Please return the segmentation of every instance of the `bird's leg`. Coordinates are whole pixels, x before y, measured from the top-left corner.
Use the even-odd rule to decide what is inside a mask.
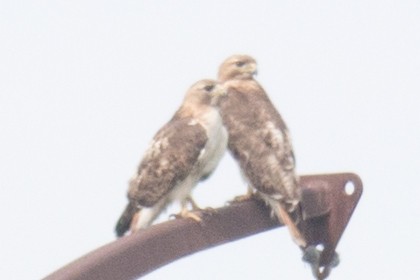
[[[194,211],[198,211],[201,210],[201,209],[193,199],[190,195],[186,197],[185,202],[187,202],[191,205],[191,209]]]
[[[216,212],[217,212],[214,208],[210,207],[203,208],[205,209],[199,207],[196,202],[195,202],[191,196],[188,196],[185,200],[191,205],[191,209],[194,211],[198,211],[205,212],[205,214],[212,214]]]
[[[252,199],[254,196],[254,192],[251,186],[249,184],[247,188],[247,192],[246,194],[234,197],[229,203],[233,203],[246,201]]]
[[[302,248],[306,248],[307,247],[307,243],[297,227],[294,223],[289,214],[278,202],[275,207],[275,212],[277,213],[281,220],[287,227],[294,241],[298,246]]]

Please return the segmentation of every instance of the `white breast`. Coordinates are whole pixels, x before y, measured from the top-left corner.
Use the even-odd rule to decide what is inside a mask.
[[[208,140],[205,146],[200,155],[199,160],[202,164],[202,169],[200,173],[203,175],[211,173],[216,167],[223,155],[226,150],[228,139],[228,134],[226,129],[223,124],[222,120],[219,113],[217,109],[213,108],[205,114],[202,122],[201,123],[206,129]]]

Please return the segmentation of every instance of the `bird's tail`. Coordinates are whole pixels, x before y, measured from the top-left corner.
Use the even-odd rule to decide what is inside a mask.
[[[299,230],[292,219],[290,215],[283,207],[279,202],[274,210],[274,211],[280,219],[287,227],[294,241],[298,246],[302,248],[306,248],[307,247],[307,243],[301,232]]]
[[[115,230],[117,237],[121,237],[129,230],[134,217],[136,213],[140,210],[135,204],[130,202],[126,207],[124,211],[119,219],[115,228]]]

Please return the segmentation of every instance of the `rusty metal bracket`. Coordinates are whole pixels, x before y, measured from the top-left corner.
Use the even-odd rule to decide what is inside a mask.
[[[338,256],[335,251],[337,245],[362,194],[363,189],[361,180],[357,175],[348,173],[346,174],[340,174],[305,176],[302,177],[300,182],[303,188],[303,196],[302,200],[303,216],[304,221],[300,223],[299,227],[308,243],[313,250],[309,251],[309,255],[304,255],[304,260],[312,264],[313,274],[318,279],[324,279],[328,277],[331,269],[338,264]]]
[[[198,223],[190,219],[177,219],[168,221],[119,239],[95,250],[67,265],[46,277],[45,280],[85,280],[94,279],[111,280],[115,279],[126,280],[138,278],[180,258],[205,249],[216,246],[281,226],[276,220],[270,218],[270,211],[261,201],[250,200],[233,204],[217,209],[216,213],[198,212],[202,217],[202,223]],[[357,175],[349,173],[337,174],[302,176],[303,197],[302,201],[303,219],[299,226],[309,243],[319,254],[318,258],[305,260],[312,263],[316,276],[320,279],[325,279],[329,272],[338,242],[362,193],[362,184],[360,179]]]

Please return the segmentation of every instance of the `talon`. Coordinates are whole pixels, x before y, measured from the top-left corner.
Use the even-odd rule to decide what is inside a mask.
[[[184,211],[186,212],[182,212],[179,214],[177,215],[180,216],[182,218],[190,218],[200,223],[202,220],[200,216],[195,213],[188,211]]]

